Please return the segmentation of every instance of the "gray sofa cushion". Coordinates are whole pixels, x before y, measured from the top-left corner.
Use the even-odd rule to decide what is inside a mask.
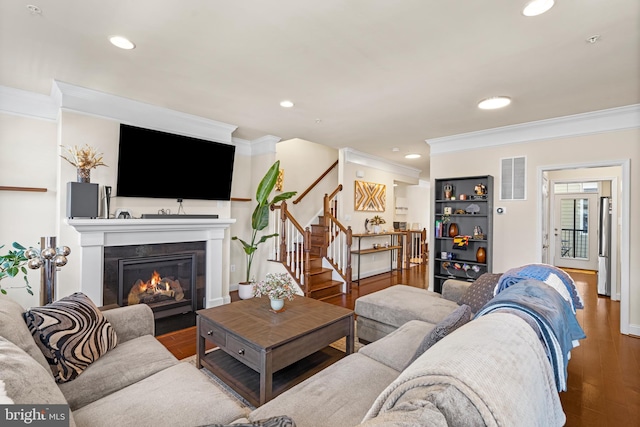
[[[359,424],[379,394],[398,376],[399,372],[361,354],[356,353],[342,359],[251,412],[249,419],[253,421],[280,415],[288,415],[301,427],[352,426]]]
[[[367,345],[360,349],[359,353],[371,358],[392,368],[400,372],[404,370],[414,359],[416,351],[425,338],[433,329],[435,325],[417,320],[413,320],[406,323],[383,338],[377,341]]]
[[[72,410],[80,408],[94,401],[126,387],[162,370],[178,363],[177,359],[158,341],[153,336],[147,335],[120,344],[96,361],[74,380],[66,383],[59,384],[60,389],[65,396]]]
[[[460,300],[460,304],[465,304],[471,307],[472,312],[476,313],[489,301],[494,298],[494,290],[502,274],[502,273],[495,274],[493,273],[484,273],[473,282]]]
[[[32,308],[25,312],[25,319],[35,341],[47,359],[57,383],[62,383],[73,380],[79,375],[92,363],[117,345],[117,337],[110,324],[90,299],[82,293],[78,292],[45,306]]]
[[[219,388],[204,374],[192,365],[187,363],[179,363],[79,409],[73,413],[77,426],[97,427],[156,426],[196,426],[212,424],[228,424],[237,419],[247,416],[248,409],[244,408]]]
[[[22,306],[8,296],[0,294],[0,336],[5,338],[13,343],[26,352],[50,373],[49,365],[41,351],[36,344],[24,320],[23,316],[24,310]]]
[[[52,377],[48,367],[43,367],[24,351],[7,339],[0,337],[0,379],[4,382],[7,396],[13,400],[15,404],[63,404],[67,403]]]
[[[355,313],[359,316],[366,317],[388,325],[398,327],[411,320],[420,320],[430,323],[436,324],[458,307],[457,303],[444,299],[438,294],[424,289],[403,285],[396,285],[358,298],[355,303]]]
[[[460,306],[448,315],[428,333],[418,347],[410,363],[419,357],[432,346],[449,334],[470,321],[472,313],[469,306],[465,305]]]

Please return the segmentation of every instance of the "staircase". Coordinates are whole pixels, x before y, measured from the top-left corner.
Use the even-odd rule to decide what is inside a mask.
[[[326,255],[327,251],[329,231],[329,227],[322,225],[324,222],[324,217],[319,217],[319,224],[311,224],[310,242],[309,275],[309,281],[307,285],[307,296],[319,300],[327,299],[336,296],[342,295],[342,282],[333,280],[333,269],[323,267],[323,259]]]

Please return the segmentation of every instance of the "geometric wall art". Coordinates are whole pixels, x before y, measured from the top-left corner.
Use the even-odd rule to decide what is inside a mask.
[[[355,181],[355,210],[358,211],[381,212],[385,212],[386,196],[386,185],[360,181]]]

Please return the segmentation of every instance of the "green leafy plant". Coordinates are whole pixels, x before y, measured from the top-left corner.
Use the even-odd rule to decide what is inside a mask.
[[[13,242],[12,246],[15,250],[9,250],[7,254],[3,255],[0,255],[0,293],[7,294],[6,289],[2,287],[1,283],[2,279],[19,276],[22,273],[25,285],[17,288],[25,288],[30,295],[34,295],[28,280],[26,266],[28,259],[25,254],[26,248],[16,242]],[[1,250],[4,246],[3,244],[0,248]]]
[[[271,205],[290,198],[294,196],[297,192],[284,192],[276,196],[271,200],[267,199],[275,187],[278,178],[280,161],[278,159],[270,168],[262,179],[257,188],[256,197],[257,204],[253,212],[251,225],[252,229],[251,237],[248,242],[239,238],[238,236],[233,236],[231,240],[238,240],[242,245],[247,259],[246,270],[246,282],[251,282],[251,269],[254,256],[258,246],[273,237],[278,236],[278,233],[263,235],[258,238],[258,233],[266,228],[269,224],[269,210]]]

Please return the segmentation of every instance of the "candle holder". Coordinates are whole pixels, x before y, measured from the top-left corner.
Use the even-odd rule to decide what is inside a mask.
[[[38,269],[42,268],[41,277],[41,281],[40,304],[44,306],[54,301],[56,281],[56,270],[67,264],[67,257],[71,252],[69,246],[56,247],[56,237],[41,237],[41,248],[30,248],[24,253],[28,259],[27,266],[31,269]]]

